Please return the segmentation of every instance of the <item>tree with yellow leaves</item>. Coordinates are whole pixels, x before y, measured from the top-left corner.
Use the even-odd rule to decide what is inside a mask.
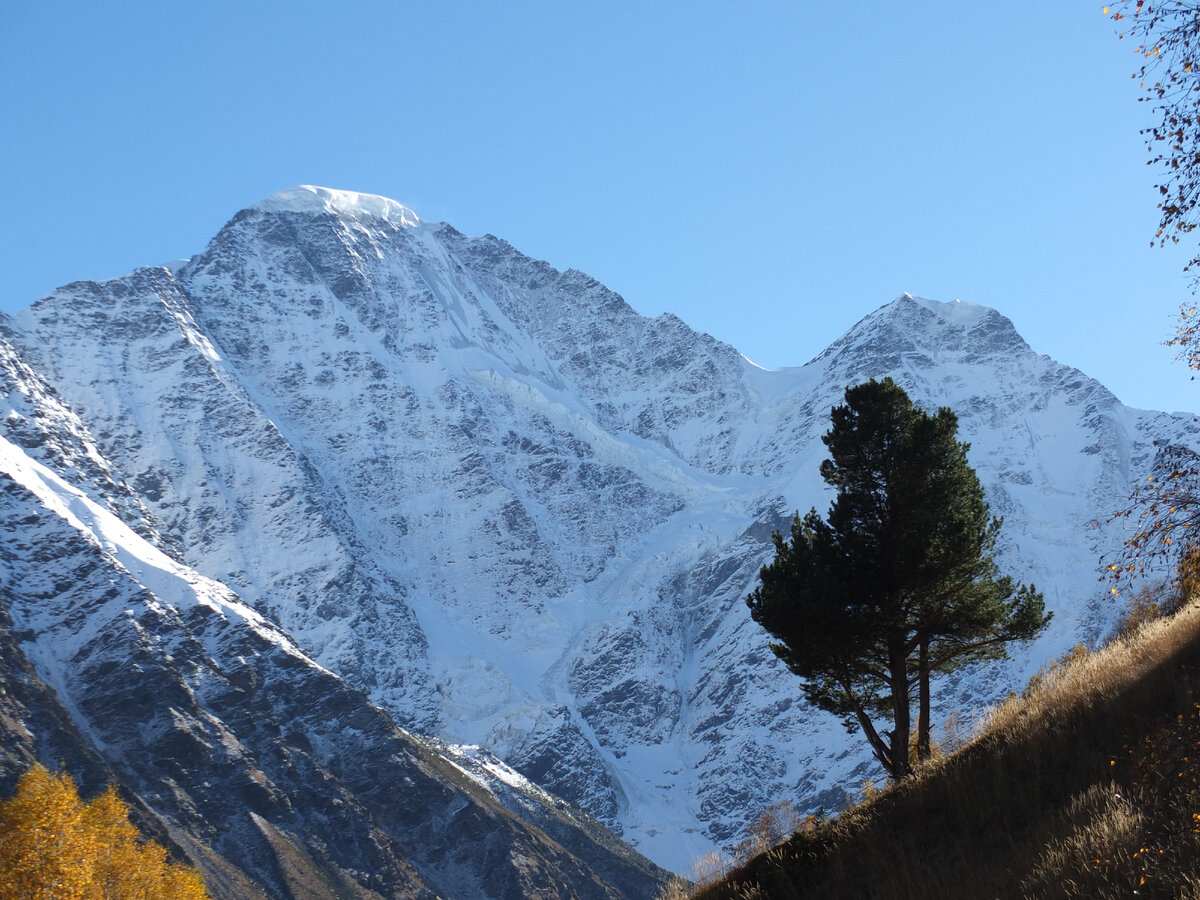
[[[16,795],[0,804],[0,900],[199,900],[208,898],[202,877],[192,867],[168,861],[166,849],[152,841],[142,841],[136,827],[128,819],[128,808],[111,786],[88,804],[82,801],[69,774],[54,775],[37,764],[20,779]]]

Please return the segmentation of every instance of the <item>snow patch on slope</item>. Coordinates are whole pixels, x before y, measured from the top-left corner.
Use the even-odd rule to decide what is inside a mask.
[[[58,515],[73,528],[90,538],[119,569],[148,590],[159,600],[179,609],[194,605],[208,606],[225,618],[231,616],[241,620],[258,635],[295,657],[306,658],[297,647],[277,631],[259,614],[239,601],[226,587],[176,562],[144,539],[119,519],[5,438],[0,435],[0,471],[35,495],[46,509]],[[75,635],[74,647],[57,649],[67,658],[83,646],[104,623],[95,620]],[[31,623],[39,633],[50,623]]]

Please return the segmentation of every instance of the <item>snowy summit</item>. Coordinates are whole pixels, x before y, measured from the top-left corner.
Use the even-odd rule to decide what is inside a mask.
[[[415,227],[420,224],[420,219],[413,211],[393,200],[382,196],[310,185],[300,185],[277,193],[256,203],[253,208],[267,212],[295,212],[375,217],[403,227]]]

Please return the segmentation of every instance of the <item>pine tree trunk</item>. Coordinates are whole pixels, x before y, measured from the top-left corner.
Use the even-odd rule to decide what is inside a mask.
[[[919,645],[918,679],[919,702],[917,744],[917,758],[920,763],[927,760],[932,756],[931,739],[931,715],[929,642],[927,638],[922,638]]]
[[[839,682],[845,697],[852,707],[857,721],[872,749],[873,753],[884,769],[890,775],[893,770],[892,753],[891,749],[877,731],[871,719],[851,686],[851,681],[847,676],[843,675]]]
[[[892,764],[889,774],[897,781],[903,780],[912,773],[909,751],[911,728],[911,711],[907,664],[907,658],[901,638],[895,637],[890,641],[889,652],[889,664],[890,686],[893,704],[893,716],[894,728],[890,738],[891,744],[890,756]]]

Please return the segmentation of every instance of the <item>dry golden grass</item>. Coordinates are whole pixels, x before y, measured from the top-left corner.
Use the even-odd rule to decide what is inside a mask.
[[[1195,648],[1200,641],[1200,605],[1191,605],[1168,617],[1144,621],[1133,633],[1119,637],[1100,651],[1091,653],[1079,647],[1035,679],[1031,689],[993,709],[984,733],[1007,732],[1014,736],[1051,727],[1065,717],[1069,718],[1089,708],[1121,696],[1176,657]]]
[[[714,852],[698,858],[693,864],[689,879],[677,875],[658,894],[656,900],[688,900],[696,889],[719,883],[734,868],[734,862],[730,857]]]
[[[745,862],[720,881],[697,888],[695,898],[907,898],[929,896],[952,898],[1199,898],[1200,891],[1200,607],[1193,605],[1166,619],[1143,622],[1139,628],[1094,654],[1079,648],[1033,680],[1022,696],[1011,698],[992,712],[983,730],[960,749],[928,764],[913,778]]]

